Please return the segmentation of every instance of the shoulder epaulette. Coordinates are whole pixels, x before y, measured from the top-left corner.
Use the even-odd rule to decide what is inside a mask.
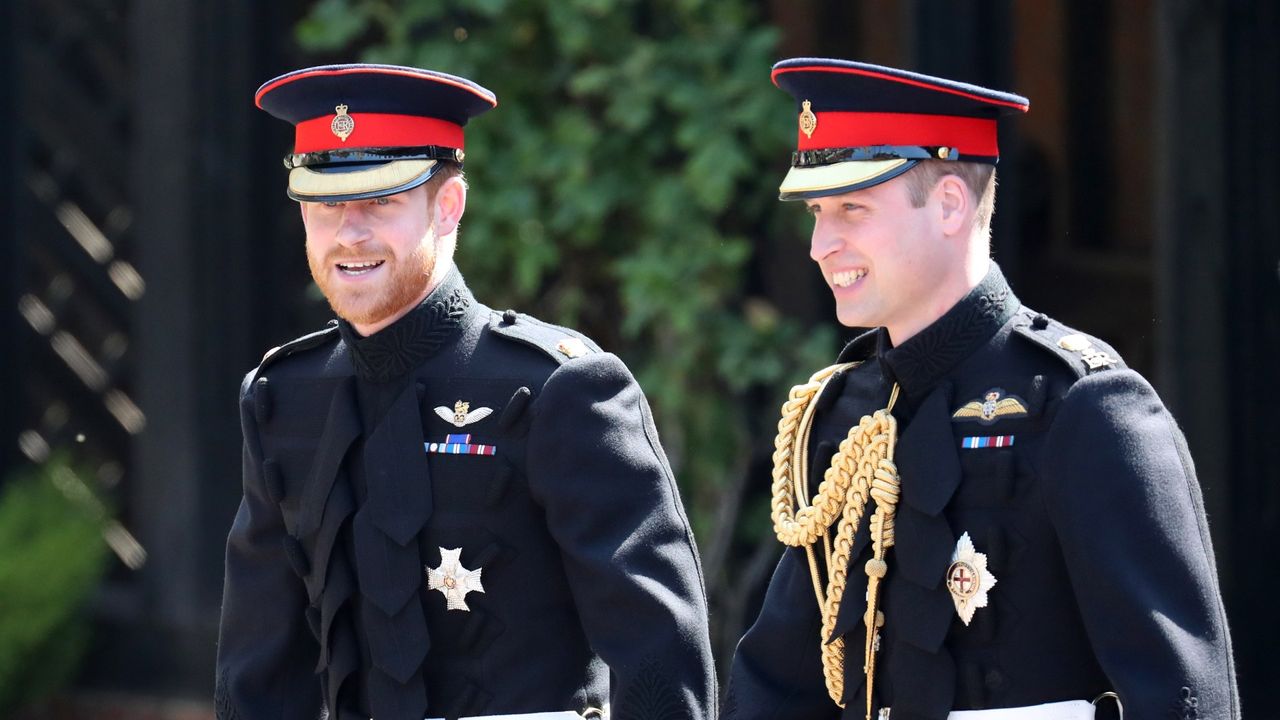
[[[337,336],[338,326],[336,321],[330,321],[326,327],[320,330],[297,338],[270,350],[265,354],[258,368],[258,374],[270,365],[296,353],[317,347]]]
[[[1013,327],[1013,334],[1029,341],[1034,345],[1049,352],[1066,364],[1078,379],[1093,373],[1127,367],[1119,355],[1110,345],[1096,338],[1079,332],[1040,313],[1031,312],[1024,309]]]
[[[502,313],[494,313],[489,326],[491,331],[500,336],[540,350],[560,365],[569,360],[589,354],[602,352],[601,348],[585,335],[571,329],[552,324],[512,310],[508,310]]]
[[[843,363],[867,360],[876,352],[878,334],[876,330],[870,330],[861,334],[846,344],[838,355],[837,362]]]

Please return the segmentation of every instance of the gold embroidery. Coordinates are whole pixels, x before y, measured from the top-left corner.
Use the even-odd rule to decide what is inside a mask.
[[[335,107],[336,116],[332,119],[330,128],[332,133],[339,138],[344,143],[353,132],[355,128],[355,121],[347,112],[348,106],[344,104],[340,104]]]
[[[772,518],[776,535],[786,545],[806,548],[814,589],[823,618],[821,642],[824,677],[830,698],[843,708],[845,650],[842,637],[827,642],[834,629],[847,584],[847,569],[852,549],[853,538],[869,500],[876,500],[876,509],[869,521],[873,555],[863,568],[868,577],[866,613],[863,618],[867,630],[864,651],[864,672],[866,677],[867,719],[871,718],[876,660],[879,644],[878,629],[885,624],[884,614],[878,609],[879,587],[888,570],[884,552],[894,544],[894,528],[900,481],[893,459],[897,436],[897,423],[891,412],[900,390],[895,384],[887,407],[861,419],[842,441],[813,499],[809,500],[807,447],[818,395],[836,372],[855,365],[841,364],[816,372],[808,383],[794,387],[782,409],[774,455]],[[821,537],[828,587],[824,593],[821,573],[814,546]],[[839,521],[834,543],[828,531],[838,515]]]
[[[806,137],[811,138],[818,124],[818,119],[811,109],[811,102],[805,99],[802,103],[802,111],[799,117],[799,127],[801,131],[805,133]]]
[[[994,388],[985,392],[982,400],[976,400],[968,402],[953,413],[952,419],[959,420],[973,419],[985,424],[989,424],[1002,417],[1022,417],[1027,415],[1028,411],[1024,404],[1016,397],[1012,396],[1002,397],[1004,391],[999,388]]]

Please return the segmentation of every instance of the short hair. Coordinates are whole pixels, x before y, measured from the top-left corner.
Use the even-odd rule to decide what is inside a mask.
[[[995,166],[983,163],[961,162],[952,162],[930,159],[921,161],[904,175],[910,200],[913,207],[920,208],[924,206],[930,193],[944,175],[955,175],[963,180],[973,196],[977,199],[975,219],[978,227],[988,230],[994,210],[996,181]]]
[[[424,183],[429,199],[434,199],[436,193],[446,180],[453,177],[462,177],[465,184],[465,177],[462,165],[456,162],[441,160],[439,169]]]

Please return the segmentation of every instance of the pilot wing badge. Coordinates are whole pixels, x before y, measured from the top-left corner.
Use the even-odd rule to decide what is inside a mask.
[[[438,406],[434,408],[436,414],[444,420],[459,428],[479,421],[489,416],[494,411],[487,407],[479,407],[474,410],[470,410],[470,403],[458,399],[452,410],[444,406]]]
[[[1023,417],[1027,416],[1028,410],[1020,398],[1012,395],[1007,395],[1002,388],[992,388],[985,393],[982,399],[968,402],[953,413],[952,419],[956,421],[975,421],[985,425],[989,425],[1001,419]]]

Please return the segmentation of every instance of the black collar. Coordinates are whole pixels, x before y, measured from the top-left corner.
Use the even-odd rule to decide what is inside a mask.
[[[364,338],[345,320],[338,320],[339,332],[349,348],[357,374],[363,380],[378,383],[387,382],[405,376],[421,363],[432,356],[453,339],[469,317],[478,311],[478,306],[458,270],[453,267],[438,287],[434,289],[422,303],[387,327]]]
[[[908,396],[921,398],[949,371],[993,337],[1021,305],[1008,285],[998,266],[992,261],[989,271],[979,284],[936,321],[897,347],[892,347],[887,331],[883,328],[878,329],[876,353],[888,379],[897,382]]]

